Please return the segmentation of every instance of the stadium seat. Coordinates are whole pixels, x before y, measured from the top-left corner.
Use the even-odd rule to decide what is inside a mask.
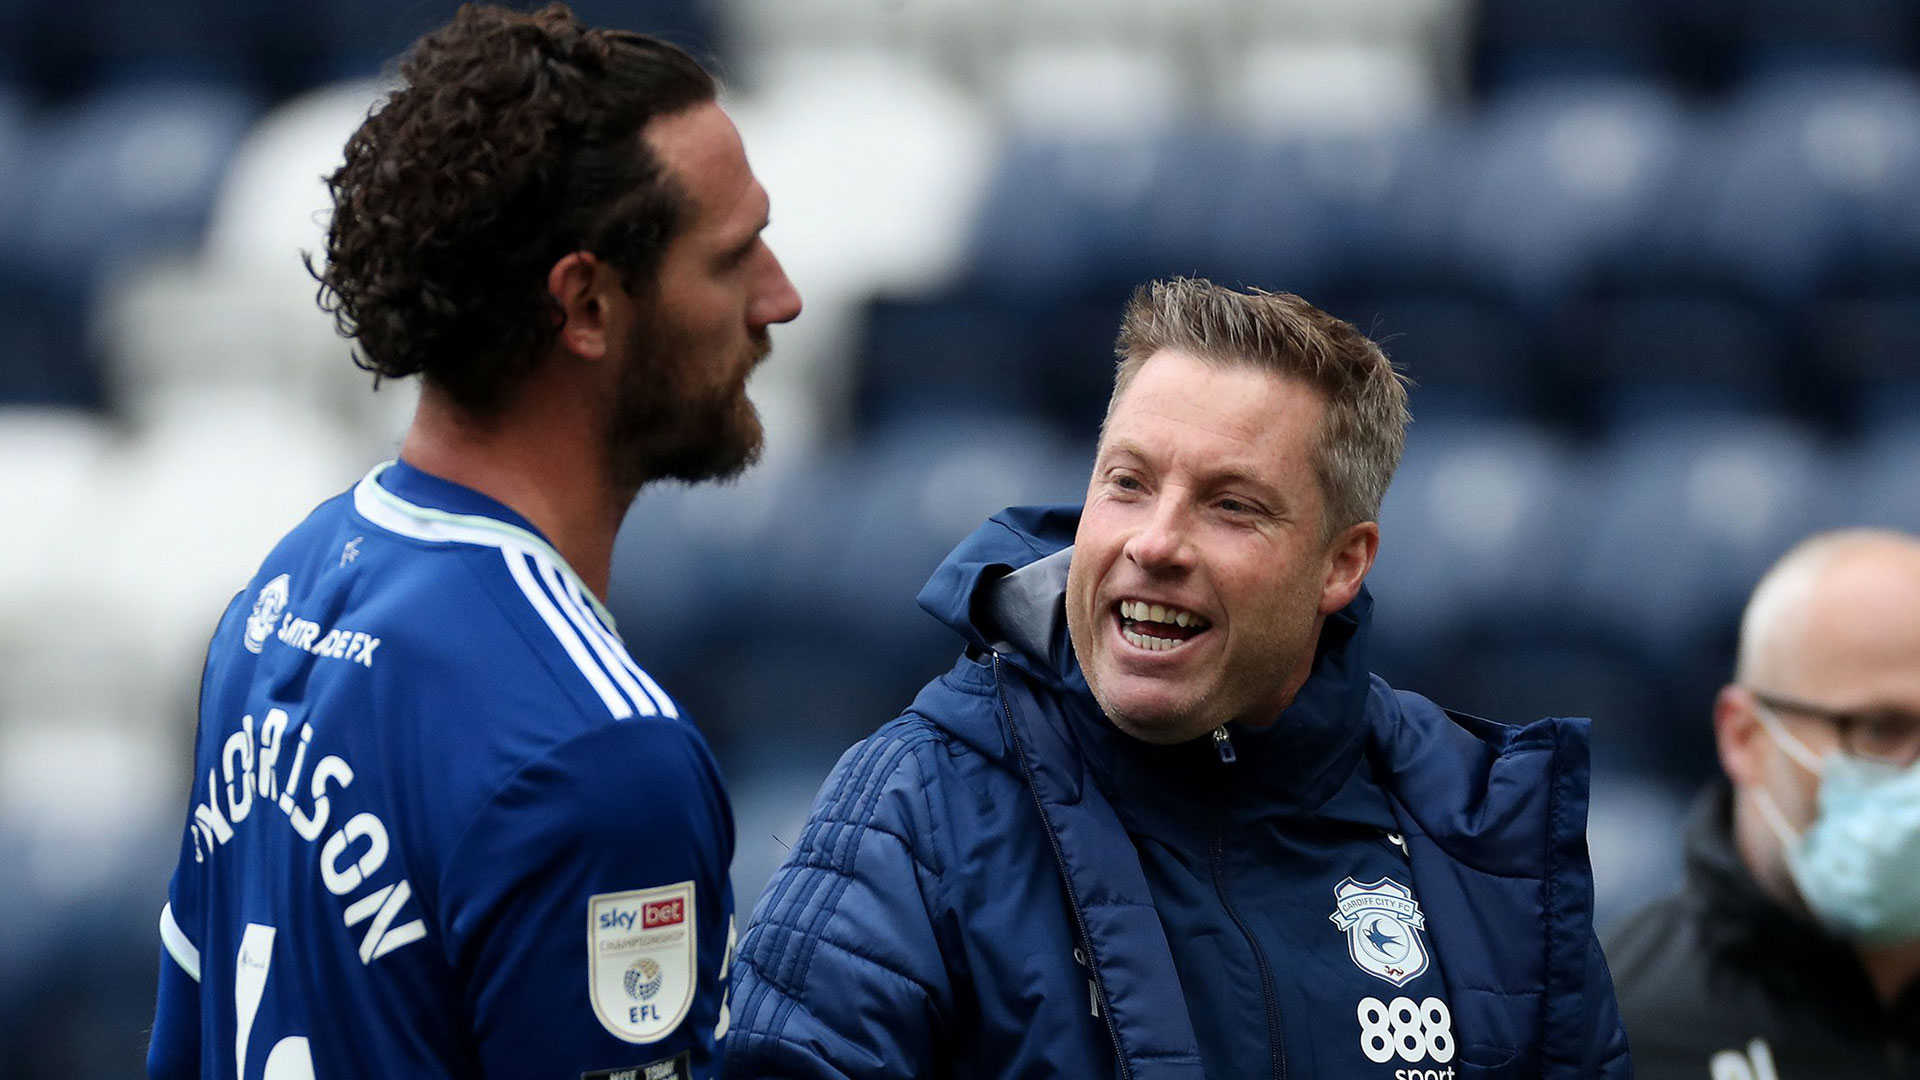
[[[1828,514],[1833,525],[1864,525],[1897,528],[1920,536],[1920,413],[1908,412],[1902,425],[1889,424],[1849,447],[1845,484],[1836,486],[1834,494],[1840,502]]]
[[[314,29],[320,48],[321,75],[329,79],[354,79],[378,76],[420,35],[447,21],[460,6],[457,0],[426,0],[398,5],[385,0],[333,0],[313,8]],[[671,40],[709,59],[716,47],[715,32],[706,5],[692,0],[576,0],[568,5],[585,24],[646,31]]]
[[[5,257],[0,255],[0,404],[97,408],[103,404],[105,394],[101,366],[85,338],[86,293],[78,286],[50,279],[25,268],[7,266]]]
[[[866,307],[863,343],[859,351],[858,427],[864,431],[945,413],[957,407],[992,412],[1041,414],[1044,388],[1036,329],[1024,311],[1015,305],[965,289],[921,299],[877,299]]]
[[[271,382],[360,433],[386,455],[412,412],[413,384],[387,382],[379,394],[367,393],[371,378],[351,365],[349,344],[338,336],[332,319],[315,304],[316,284],[303,263],[303,254],[323,261],[331,198],[322,179],[340,166],[345,142],[387,90],[379,80],[327,85],[280,104],[261,117],[242,139],[220,184],[199,256],[185,265],[165,264],[116,281],[100,302],[103,339],[123,357],[136,350],[157,360],[175,378],[194,380],[247,378]],[[141,328],[155,308],[171,304],[181,313],[166,329],[143,342]]]
[[[1484,87],[1497,87],[1540,78],[1599,75],[1659,76],[1661,56],[1661,6],[1648,0],[1600,0],[1575,4],[1541,3],[1536,0],[1486,0],[1478,6],[1475,34],[1477,81]]]
[[[1746,417],[1783,410],[1790,403],[1786,373],[1787,329],[1779,314],[1741,292],[1684,284],[1668,291],[1651,284],[1586,294],[1563,310],[1556,324],[1549,357],[1559,381],[1584,405],[1584,421],[1606,431],[1620,432],[1684,424],[1689,418]]]
[[[981,204],[969,257],[969,279],[994,292],[1042,303],[1083,292],[1092,281],[1131,278],[1131,267],[1154,260],[1143,239],[1151,225],[1154,194],[1167,187],[1190,179],[1190,161],[1173,162],[1161,141],[1143,134],[1132,137],[1081,141],[1019,140],[1003,151]],[[1195,224],[1191,221],[1168,226],[1169,233],[1179,233]],[[1190,251],[1196,255],[1204,248],[1189,235]]]
[[[1412,379],[1411,409],[1423,431],[1453,422],[1541,415],[1546,394],[1536,333],[1530,322],[1501,300],[1465,288],[1331,293],[1319,305],[1351,322],[1379,342],[1400,371]]]
[[[1808,344],[1801,377],[1803,392],[1821,402],[1848,430],[1868,436],[1910,425],[1920,413],[1920,293],[1900,292],[1825,296],[1809,304],[1801,313],[1799,337]]]
[[[1607,445],[1600,460],[1604,475],[1591,497],[1592,526],[1581,544],[1567,599],[1601,629],[1638,645],[1647,660],[1661,667],[1683,667],[1729,642],[1749,591],[1769,564],[1795,540],[1831,522],[1825,493],[1837,486],[1838,467],[1806,428],[1777,418],[1682,415],[1622,430]]]
[[[1574,546],[1585,531],[1585,474],[1565,445],[1546,429],[1522,422],[1463,418],[1429,418],[1419,410],[1416,390],[1416,410],[1403,461],[1381,507],[1381,548],[1370,578],[1377,602],[1376,635],[1382,652],[1408,671],[1418,671],[1452,653],[1462,640],[1516,626],[1516,637],[1530,637],[1536,624],[1551,623],[1559,612]]]
[[[1017,132],[1030,137],[1063,137],[1113,136],[1140,131],[1158,132],[1169,129],[1190,107],[1197,90],[1188,83],[1185,70],[1166,51],[1153,45],[1106,42],[1020,44],[1006,56],[987,95]]]
[[[1920,238],[1920,186],[1920,77],[1905,71],[1842,70],[1789,72],[1753,83],[1727,108],[1719,138],[1703,140],[1702,149],[1716,150],[1714,166],[1690,177],[1703,190],[1688,199],[1701,207],[1695,219],[1696,241],[1708,258],[1755,291],[1787,304],[1820,289],[1837,277],[1858,277],[1864,263],[1888,262],[1911,267],[1915,240]]]
[[[1395,128],[1348,133],[1304,133],[1275,137],[1251,135],[1222,143],[1216,181],[1200,181],[1202,231],[1221,280],[1295,292],[1311,298],[1350,277],[1369,277],[1374,268],[1403,268],[1422,226],[1421,214],[1455,193],[1445,182],[1449,127],[1433,129]]]
[[[1915,45],[1920,42],[1920,10],[1907,0],[1823,0],[1815,5],[1794,0],[1745,0],[1732,24],[1750,71],[1792,70],[1818,66],[1877,65],[1895,67],[1911,65],[1915,59]]]
[[[1479,116],[1472,137],[1471,194],[1461,205],[1458,240],[1461,258],[1492,286],[1539,312],[1549,310],[1603,266],[1630,258],[1638,233],[1668,199],[1677,162],[1693,131],[1690,119],[1677,96],[1651,80],[1585,80],[1526,82],[1494,97]]]
[[[1386,131],[1417,123],[1439,111],[1447,97],[1433,58],[1423,50],[1376,44],[1295,40],[1249,44],[1231,55],[1215,78],[1214,91],[1218,113],[1233,128],[1263,135]]]
[[[36,164],[26,183],[26,222],[20,254],[22,264],[63,284],[86,285],[103,267],[156,250],[197,248],[209,215],[217,183],[257,107],[246,92],[213,85],[172,84],[109,88],[42,120],[34,136]]]
[[[949,550],[989,516],[1010,505],[1081,501],[1085,492],[1092,447],[1067,444],[1047,425],[1023,418],[955,415],[943,421],[928,420],[879,432],[862,450],[846,476],[836,513],[815,517],[814,534],[800,555],[819,590],[813,610],[840,638],[881,659],[893,652],[922,675],[927,653],[950,653],[952,635],[918,608],[912,600]]]

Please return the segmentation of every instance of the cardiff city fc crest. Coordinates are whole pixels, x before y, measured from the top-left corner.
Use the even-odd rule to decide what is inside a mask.
[[[247,621],[243,644],[251,652],[260,654],[267,639],[272,636],[289,599],[290,579],[289,574],[281,574],[267,583],[258,593],[250,616]]]
[[[1359,968],[1400,988],[1429,968],[1430,958],[1423,939],[1424,917],[1410,889],[1387,877],[1364,885],[1350,876],[1336,886],[1336,911],[1329,917],[1337,928],[1347,933],[1350,955]]]

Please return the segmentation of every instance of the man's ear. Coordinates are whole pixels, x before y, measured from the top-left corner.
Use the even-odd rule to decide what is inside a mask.
[[[1379,542],[1379,530],[1377,522],[1363,521],[1346,527],[1331,540],[1328,546],[1328,571],[1318,609],[1319,615],[1330,615],[1344,607],[1354,599],[1377,554]]]
[[[1731,684],[1722,688],[1716,698],[1713,713],[1713,723],[1716,746],[1723,771],[1738,789],[1753,786],[1761,781],[1762,757],[1760,743],[1765,734],[1754,714],[1751,692],[1740,686]]]
[[[555,344],[584,359],[599,360],[606,356],[609,342],[610,289],[619,290],[619,275],[592,253],[576,250],[559,259],[550,270],[547,282],[548,291],[561,307],[561,323]]]

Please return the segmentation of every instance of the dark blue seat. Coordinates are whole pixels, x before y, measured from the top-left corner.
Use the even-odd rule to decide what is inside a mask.
[[[864,332],[858,353],[857,422],[865,432],[962,407],[997,412],[1042,413],[1046,358],[1037,346],[1038,329],[1024,305],[975,290],[958,290],[930,297],[908,299],[880,298],[868,304]]]
[[[1381,547],[1370,580],[1377,601],[1376,638],[1388,661],[1412,673],[1440,662],[1471,637],[1510,632],[1525,639],[1536,635],[1536,625],[1562,622],[1565,585],[1577,545],[1586,532],[1584,470],[1564,443],[1547,429],[1523,422],[1490,422],[1476,418],[1429,418],[1417,410],[1403,461],[1381,507]]]
[[[311,5],[321,71],[329,78],[362,77],[380,72],[422,34],[448,21],[460,5],[459,0],[411,0],[402,4],[384,0],[331,0],[325,5]],[[710,6],[694,0],[579,0],[568,5],[588,25],[637,30],[663,37],[693,51],[697,57],[711,58],[718,41]]]
[[[1822,0],[1818,4],[1797,0],[1744,0],[1733,26],[1750,70],[1761,71],[1844,65],[1881,65],[1892,67],[1911,65],[1916,58],[1915,47],[1920,41],[1920,9],[1908,0]]]
[[[1554,309],[1570,291],[1590,283],[1604,267],[1637,258],[1647,229],[1671,197],[1681,153],[1693,135],[1694,121],[1675,93],[1652,81],[1628,79],[1566,79],[1520,84],[1489,101],[1472,134],[1470,195],[1461,203],[1457,239],[1463,261],[1502,293],[1538,312]]]
[[[85,285],[118,260],[137,257],[156,250],[197,248],[227,163],[259,108],[249,93],[227,86],[167,83],[110,87],[41,120],[32,134],[33,158],[22,196],[25,221],[12,264],[68,285]]]
[[[1884,426],[1854,445],[1847,459],[1846,483],[1834,486],[1838,504],[1829,514],[1835,523],[1889,527],[1920,535],[1920,412],[1908,412],[1903,423]]]
[[[1179,132],[1165,136],[1144,133],[1127,137],[1062,141],[1018,140],[1003,152],[980,208],[969,260],[969,276],[981,288],[1039,303],[1159,277],[1196,273],[1225,276],[1216,258],[1213,232],[1222,210],[1222,191],[1241,162],[1235,142],[1199,133]]]
[[[1872,437],[1879,432],[1907,425],[1920,413],[1920,291],[1902,293],[1828,296],[1810,304],[1802,313],[1800,337],[1808,344],[1800,376],[1805,393],[1818,399],[1846,429]]]
[[[1433,422],[1536,415],[1542,408],[1545,391],[1536,327],[1500,299],[1463,289],[1375,293],[1349,292],[1331,294],[1317,301],[1330,312],[1350,321],[1381,344],[1396,366],[1414,381],[1410,406],[1423,427]]]
[[[1441,246],[1433,236],[1434,223],[1451,217],[1451,202],[1460,190],[1447,184],[1457,165],[1452,155],[1454,125],[1444,121],[1431,126],[1333,135],[1314,133],[1234,144],[1220,174],[1217,202],[1205,225],[1214,271],[1223,281],[1298,293],[1313,299],[1329,287],[1396,276],[1416,262],[1422,264]]]
[[[1591,496],[1592,526],[1581,546],[1567,599],[1602,631],[1636,644],[1646,658],[1684,678],[1724,680],[1726,672],[1697,673],[1703,656],[1727,656],[1747,595],[1766,568],[1796,540],[1831,522],[1827,492],[1837,485],[1838,467],[1807,429],[1776,417],[1676,417],[1620,430],[1603,449],[1600,463],[1605,475]]]
[[[1709,262],[1749,288],[1777,303],[1791,303],[1835,282],[1854,279],[1878,265],[1913,266],[1920,226],[1920,79],[1906,71],[1864,70],[1796,70],[1753,82],[1734,99],[1717,121],[1719,129],[1698,144],[1707,157],[1687,178],[1694,188],[1683,200],[1688,216],[1679,232]]]
[[[885,666],[893,656],[926,677],[928,657],[954,654],[954,635],[918,608],[913,599],[944,556],[983,520],[1008,505],[1079,501],[1084,495],[1093,449],[1061,438],[1054,427],[1031,418],[957,413],[945,418],[931,418],[881,431],[862,448],[841,479],[843,498],[817,514],[800,567],[816,584],[809,609],[823,621],[822,631]]]
[[[1602,74],[1653,77],[1661,72],[1664,12],[1661,5],[1644,0],[1597,0],[1587,3],[1541,3],[1536,0],[1487,0],[1476,7],[1475,41],[1477,77],[1482,86],[1497,87],[1534,79]]]
[[[1744,293],[1702,283],[1680,284],[1668,290],[1656,285],[1596,292],[1569,304],[1556,323],[1551,360],[1561,381],[1586,409],[1588,421],[1605,432],[1685,423],[1694,416],[1737,417],[1777,412],[1788,403],[1787,328],[1780,315]]]

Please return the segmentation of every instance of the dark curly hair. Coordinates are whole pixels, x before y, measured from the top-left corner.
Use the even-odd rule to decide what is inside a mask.
[[[647,121],[715,100],[715,79],[681,48],[641,34],[584,27],[562,3],[528,14],[492,6],[464,5],[450,23],[418,40],[401,62],[402,84],[347,142],[344,165],[327,179],[335,204],[318,298],[343,335],[357,339],[354,361],[380,378],[422,374],[475,414],[495,413],[517,382],[536,367],[559,332],[564,314],[545,286],[551,265],[572,251],[590,251],[620,271],[629,292],[651,284],[662,254],[683,223],[687,199],[638,134]]]

